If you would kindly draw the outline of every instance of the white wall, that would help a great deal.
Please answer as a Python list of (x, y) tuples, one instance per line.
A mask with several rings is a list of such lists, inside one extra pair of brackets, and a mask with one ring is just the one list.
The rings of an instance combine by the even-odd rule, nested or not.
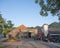
[(45, 36), (47, 37), (48, 31), (48, 24), (44, 24), (43, 27), (43, 31)]

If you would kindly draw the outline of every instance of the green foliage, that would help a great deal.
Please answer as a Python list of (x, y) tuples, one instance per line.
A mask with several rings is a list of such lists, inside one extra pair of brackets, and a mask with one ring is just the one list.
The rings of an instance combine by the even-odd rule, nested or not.
[(0, 33), (6, 34), (12, 30), (13, 29), (13, 25), (11, 20), (5, 21), (3, 17), (2, 18), (2, 14), (0, 14)]
[(0, 33), (4, 32), (3, 31), (3, 27), (4, 19), (2, 18), (2, 14), (0, 14)]
[(26, 28), (32, 29), (35, 27), (28, 27)]
[(38, 3), (38, 0), (35, 0), (35, 3)]
[(37, 26), (34, 28), (41, 29), (41, 27), (39, 26)]
[(3, 29), (2, 30), (2, 25), (0, 25), (0, 33), (2, 33)]
[(3, 17), (2, 19), (2, 14), (0, 14), (0, 23), (3, 23), (4, 21)]
[(10, 32), (13, 28), (13, 25), (11, 21), (9, 20), (10, 21), (6, 21), (8, 22), (4, 24), (4, 28), (3, 33), (6, 34)]
[(11, 20), (8, 20), (7, 22), (8, 28), (9, 33), (13, 28), (13, 25)]
[(60, 23), (56, 22), (54, 22), (50, 24), (49, 27), (50, 28), (60, 28)]
[(7, 23), (9, 28), (12, 28), (13, 26), (12, 22), (10, 21), (12, 20), (8, 20)]
[(58, 16), (59, 23), (60, 21), (60, 0), (35, 0), (35, 3), (39, 4), (40, 8), (41, 6), (40, 15), (44, 16), (48, 16), (48, 12), (50, 12), (54, 17), (54, 15)]
[[(47, 15), (49, 10), (51, 14), (52, 13), (54, 15), (60, 14), (60, 0), (35, 0), (35, 3), (38, 3), (40, 5), (41, 9), (40, 13), (41, 15), (46, 16), (46, 12), (47, 13)], [(43, 14), (44, 14), (45, 15), (43, 15)]]

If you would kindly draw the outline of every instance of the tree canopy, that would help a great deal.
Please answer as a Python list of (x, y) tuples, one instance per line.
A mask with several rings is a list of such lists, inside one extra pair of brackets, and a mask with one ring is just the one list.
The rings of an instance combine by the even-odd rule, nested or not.
[(51, 14), (52, 13), (54, 15), (59, 15), (60, 13), (60, 0), (35, 0), (35, 3), (39, 3), (39, 4), (41, 8), (40, 14), (43, 15), (44, 13), (46, 16), (49, 10)]
[(60, 20), (60, 0), (35, 0), (35, 3), (38, 3), (41, 8), (40, 13), (40, 15), (44, 16), (48, 16), (48, 12), (49, 12), (53, 15), (55, 15), (59, 17), (58, 19)]
[(60, 28), (60, 24), (58, 22), (54, 22), (50, 24), (49, 27), (50, 28)]
[(13, 25), (11, 20), (6, 21), (2, 16), (2, 14), (0, 14), (0, 33), (6, 34), (12, 30), (13, 29)]

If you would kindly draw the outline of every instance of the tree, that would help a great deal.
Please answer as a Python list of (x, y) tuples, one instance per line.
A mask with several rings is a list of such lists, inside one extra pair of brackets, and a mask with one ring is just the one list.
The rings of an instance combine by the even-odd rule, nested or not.
[(7, 21), (8, 31), (11, 31), (13, 29), (13, 25), (11, 20), (9, 20)]
[(13, 29), (13, 25), (11, 20), (6, 21), (2, 16), (2, 14), (0, 14), (0, 33), (3, 33), (5, 38), (7, 36), (5, 35)]
[(37, 26), (34, 28), (41, 29), (41, 27), (39, 26)]
[(12, 28), (13, 26), (12, 22), (13, 21), (9, 20), (7, 22), (9, 28)]
[(4, 24), (4, 29), (3, 32), (5, 38), (6, 36), (6, 34), (10, 32), (13, 28), (13, 25), (11, 20), (8, 20), (7, 23)]
[(49, 27), (50, 28), (60, 28), (60, 24), (58, 22), (54, 22), (50, 24)]
[(59, 17), (58, 19), (59, 21), (59, 25), (60, 23), (60, 15), (57, 16)]
[(2, 19), (2, 14), (0, 14), (0, 23), (3, 23), (4, 21), (3, 17)]
[(2, 18), (2, 14), (0, 14), (0, 33), (4, 32), (3, 31), (3, 30), (4, 18)]
[(36, 1), (34, 2), (39, 4), (41, 8), (40, 13), (40, 15), (44, 16), (48, 16), (48, 12), (49, 12), (53, 15), (59, 16), (58, 17), (60, 22), (60, 0), (34, 0)]
[(42, 31), (40, 26), (38, 26), (34, 27), (38, 29), (38, 32)]

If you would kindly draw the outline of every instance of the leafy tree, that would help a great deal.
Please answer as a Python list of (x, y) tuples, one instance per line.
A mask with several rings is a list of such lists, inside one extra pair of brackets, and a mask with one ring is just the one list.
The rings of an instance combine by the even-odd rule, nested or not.
[(0, 32), (1, 34), (3, 30), (1, 24), (0, 27)]
[(50, 28), (60, 28), (60, 24), (58, 22), (54, 22), (50, 24), (49, 27)]
[(41, 27), (39, 26), (37, 26), (34, 28), (41, 29)]
[(0, 33), (3, 33), (5, 38), (7, 36), (5, 35), (13, 29), (13, 25), (11, 20), (8, 20), (7, 23), (5, 19), (4, 21), (4, 17), (3, 19), (2, 14), (0, 14)]
[(8, 27), (8, 31), (11, 31), (13, 29), (13, 25), (11, 20), (8, 20), (7, 23)]
[(0, 33), (4, 32), (3, 31), (3, 29), (4, 19), (2, 18), (2, 14), (0, 14)]
[(10, 32), (13, 28), (13, 25), (11, 20), (8, 20), (7, 23), (4, 24), (4, 28), (3, 33), (6, 38), (6, 34)]
[(12, 21), (10, 20), (7, 21), (8, 28), (12, 28), (13, 26)]
[(38, 29), (38, 32), (42, 32), (41, 27), (39, 26), (34, 27)]
[(35, 27), (28, 27), (26, 28), (32, 29)]
[(0, 14), (0, 23), (3, 23), (4, 21), (3, 17), (2, 19), (2, 14)]
[(48, 12), (49, 12), (53, 15), (59, 16), (58, 17), (60, 22), (60, 0), (35, 0), (35, 3), (38, 3), (41, 8), (40, 13), (40, 15), (44, 16), (48, 16)]

